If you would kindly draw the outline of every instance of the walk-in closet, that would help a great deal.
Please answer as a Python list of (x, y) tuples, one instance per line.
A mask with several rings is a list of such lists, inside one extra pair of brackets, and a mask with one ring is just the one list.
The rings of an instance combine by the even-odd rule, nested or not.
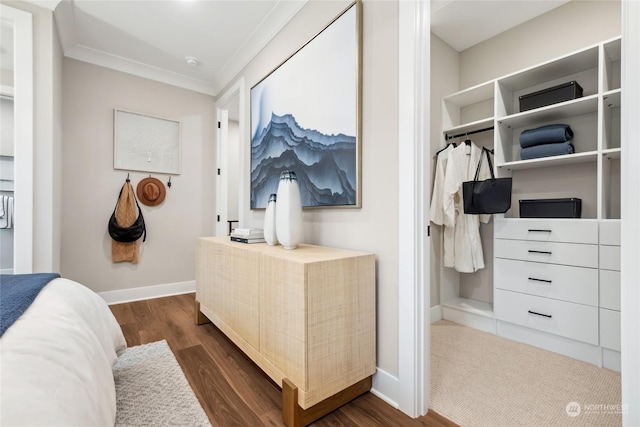
[(0, 84), (0, 274), (12, 274), (14, 269), (14, 240), (13, 219), (14, 191), (14, 108), (13, 72), (13, 27), (3, 21), (0, 28), (2, 57), (0, 63), (2, 67), (0, 71), (1, 75)]
[[(435, 2), (432, 7), (431, 46), (431, 166), (432, 170), (431, 205), (431, 294), (432, 316), (512, 340), (566, 356), (615, 372), (620, 372), (620, 297), (621, 147), (621, 40), (620, 1), (507, 2), (490, 1)], [(490, 149), (495, 177), (512, 179), (511, 208), (504, 214), (494, 214), (488, 222), (479, 221), (479, 233), (484, 264), (473, 262), (471, 271), (458, 261), (461, 251), (456, 252), (460, 240), (474, 240), (471, 232), (451, 237), (452, 229), (446, 225), (447, 213), (434, 212), (434, 201), (443, 196), (445, 208), (453, 197), (437, 185), (450, 179), (452, 151), (474, 153), (471, 147)], [(516, 13), (512, 7), (528, 9), (536, 3), (545, 3), (535, 17), (492, 35), (484, 34), (489, 25), (475, 25), (485, 13), (505, 17)], [(574, 93), (545, 103), (544, 94), (568, 85)], [(475, 39), (467, 40), (458, 33), (475, 33)], [(551, 131), (558, 131), (557, 140), (545, 139)], [(535, 96), (533, 106), (526, 104)]]

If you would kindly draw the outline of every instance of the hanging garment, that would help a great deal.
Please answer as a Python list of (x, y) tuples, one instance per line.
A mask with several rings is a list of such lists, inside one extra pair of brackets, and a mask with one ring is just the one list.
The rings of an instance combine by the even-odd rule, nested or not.
[[(464, 213), (462, 190), (462, 183), (473, 179), (482, 153), (480, 148), (472, 142), (468, 144), (461, 144), (450, 152), (447, 161), (444, 183), (443, 214), (445, 226), (454, 228), (453, 242), (445, 246), (453, 249), (453, 253), (445, 254), (445, 258), (453, 259), (453, 266), (458, 272), (469, 273), (474, 272), (485, 267), (479, 228), (480, 222), (488, 223), (492, 215), (468, 215)], [(485, 160), (480, 169), (479, 179), (484, 180), (490, 178), (489, 166)]]
[(454, 227), (447, 227), (444, 223), (444, 184), (447, 161), (450, 152), (454, 149), (455, 145), (449, 144), (442, 150), (436, 155), (436, 161), (434, 183), (430, 207), (430, 219), (434, 224), (443, 226), (443, 232), (444, 258), (443, 262), (445, 267), (454, 268), (453, 250)]
[[(115, 216), (118, 223), (124, 227), (130, 227), (137, 220), (137, 205), (134, 196), (133, 188), (128, 178), (118, 200)], [(127, 262), (138, 263), (139, 259), (139, 241), (127, 242), (121, 242), (112, 240), (112, 262)]]
[(14, 198), (10, 196), (0, 196), (2, 207), (3, 214), (0, 218), (0, 229), (8, 229), (12, 228), (13, 222)]

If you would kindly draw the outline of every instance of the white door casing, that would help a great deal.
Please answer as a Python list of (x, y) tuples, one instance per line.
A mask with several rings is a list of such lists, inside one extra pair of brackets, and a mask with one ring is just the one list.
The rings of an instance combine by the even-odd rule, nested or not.
[(33, 19), (30, 13), (0, 4), (0, 16), (3, 21), (13, 25), (14, 31), (14, 112), (14, 168), (15, 173), (14, 192), (15, 201), (14, 210), (14, 274), (33, 273), (33, 247), (34, 225), (33, 215), (34, 185), (33, 173), (34, 157), (34, 114), (33, 43)]
[[(227, 235), (228, 231), (228, 220), (238, 220), (234, 227), (244, 223), (244, 210), (247, 203), (246, 197), (230, 197), (229, 188), (236, 188), (240, 194), (245, 194), (246, 174), (239, 174), (237, 186), (229, 184), (229, 178), (232, 168), (242, 171), (246, 170), (245, 165), (233, 164), (238, 159), (247, 159), (244, 141), (244, 128), (243, 124), (245, 115), (244, 86), (244, 78), (241, 78), (217, 100), (216, 104), (218, 128), (217, 135), (217, 159), (216, 166), (220, 173), (216, 175), (216, 213), (219, 217), (215, 227), (217, 236)], [(229, 135), (229, 117), (231, 109), (238, 109), (231, 114), (238, 117), (238, 125), (237, 138), (231, 141)], [(237, 200), (238, 206), (231, 211), (238, 211), (238, 218), (229, 218), (229, 200)], [(239, 147), (230, 146), (230, 144), (239, 142)], [(235, 153), (230, 152), (237, 149)]]

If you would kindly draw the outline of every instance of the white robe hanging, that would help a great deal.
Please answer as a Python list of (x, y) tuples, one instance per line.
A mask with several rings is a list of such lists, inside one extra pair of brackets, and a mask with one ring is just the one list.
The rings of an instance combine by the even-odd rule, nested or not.
[[(474, 144), (467, 145), (463, 143), (450, 152), (448, 157), (444, 181), (443, 213), (445, 226), (454, 228), (453, 241), (444, 247), (453, 248), (453, 253), (445, 254), (445, 258), (453, 259), (453, 266), (458, 272), (469, 273), (474, 272), (485, 267), (479, 228), (480, 221), (484, 223), (489, 223), (491, 215), (470, 215), (464, 214), (462, 187), (462, 182), (473, 180), (482, 153), (481, 149)], [(480, 171), (479, 180), (484, 180), (491, 177), (487, 162), (484, 157)]]
[(445, 267), (454, 268), (453, 248), (454, 234), (454, 228), (444, 225), (444, 186), (446, 167), (449, 154), (454, 148), (453, 144), (448, 146), (438, 153), (436, 157), (436, 161), (434, 183), (430, 207), (430, 219), (434, 224), (443, 226), (443, 236), (444, 258), (443, 263)]

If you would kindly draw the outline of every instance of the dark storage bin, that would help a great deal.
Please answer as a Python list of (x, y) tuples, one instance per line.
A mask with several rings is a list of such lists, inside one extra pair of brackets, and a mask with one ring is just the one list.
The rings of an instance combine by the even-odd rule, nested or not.
[(577, 198), (560, 198), (556, 199), (541, 199), (519, 200), (520, 214), (520, 218), (581, 218), (581, 199)]
[(519, 97), (520, 109), (521, 112), (549, 105), (574, 99), (579, 98), (583, 96), (583, 89), (577, 82), (572, 81), (567, 83), (552, 87)]

